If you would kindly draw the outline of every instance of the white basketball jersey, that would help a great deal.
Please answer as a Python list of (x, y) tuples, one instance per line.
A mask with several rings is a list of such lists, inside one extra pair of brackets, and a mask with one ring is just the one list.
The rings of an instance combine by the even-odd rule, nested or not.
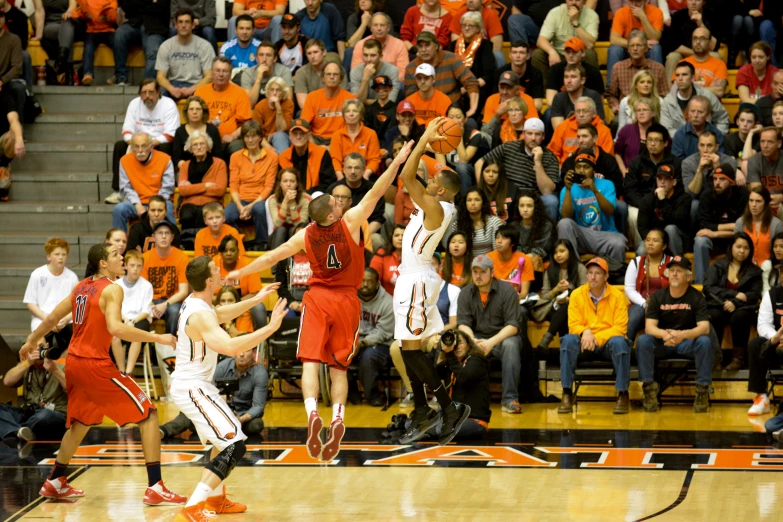
[(455, 209), (453, 202), (440, 202), (444, 212), (443, 221), (435, 231), (428, 231), (424, 226), (424, 211), (416, 204), (403, 235), (401, 264), (399, 269), (400, 274), (418, 271), (424, 268), (431, 268), (432, 256), (450, 223)]
[(172, 379), (185, 381), (192, 380), (211, 382), (217, 363), (217, 352), (209, 349), (203, 341), (194, 342), (187, 335), (185, 329), (191, 315), (197, 312), (207, 311), (216, 314), (214, 307), (202, 300), (195, 298), (190, 295), (183, 303), (179, 314), (177, 330), (176, 361), (175, 370), (172, 374)]

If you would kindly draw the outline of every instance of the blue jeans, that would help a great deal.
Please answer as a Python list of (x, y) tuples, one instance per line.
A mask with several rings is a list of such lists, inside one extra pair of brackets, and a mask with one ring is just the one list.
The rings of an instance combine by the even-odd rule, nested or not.
[(631, 304), (628, 309), (628, 318), (627, 337), (633, 345), (638, 333), (644, 331), (646, 318), (645, 313), (645, 308), (636, 304)]
[(775, 416), (766, 421), (765, 426), (767, 433), (773, 433), (779, 431), (783, 429), (783, 408), (776, 416)]
[[(282, 35), (280, 27), (280, 23), (282, 18), (281, 14), (273, 17), (265, 29), (255, 29), (254, 33), (254, 37), (262, 41), (269, 40), (273, 42), (277, 42), (282, 39)], [(227, 40), (231, 40), (236, 37), (236, 26), (237, 16), (232, 16), (227, 23)]]
[(616, 374), (616, 383), (615, 387), (617, 391), (627, 391), (630, 378), (630, 348), (626, 337), (616, 336), (609, 339), (604, 346), (597, 347), (593, 353), (582, 351), (580, 336), (569, 334), (561, 338), (560, 353), (561, 379), (562, 387), (572, 389), (579, 358), (611, 360)]
[(694, 238), (694, 284), (703, 284), (705, 275), (710, 263), (710, 254), (713, 247), (713, 241), (709, 238), (701, 236)]
[[(343, 62), (343, 66), (347, 75), (350, 74), (352, 58), (354, 50), (354, 47), (346, 47), (344, 53)], [(395, 101), (397, 100), (392, 100)]]
[(507, 62), (505, 56), (502, 51), (493, 51), (494, 56), (496, 61), (497, 68), (501, 68), (505, 66)]
[[(264, 202), (261, 201), (253, 205), (251, 213), (256, 235), (256, 240), (263, 241), (268, 241), (268, 233)], [(240, 225), (239, 211), (236, 205), (233, 201), (225, 207), (225, 217), (226, 223), (238, 229)], [(249, 205), (250, 201), (241, 200), (242, 205)]]
[(129, 78), (129, 69), (127, 65), (127, 60), (130, 48), (135, 45), (142, 45), (144, 50), (145, 58), (144, 78), (156, 78), (155, 64), (159, 48), (165, 39), (165, 35), (151, 34), (147, 34), (143, 27), (135, 28), (126, 23), (120, 26), (114, 33), (114, 46), (113, 46), (115, 65), (115, 75), (117, 82), (123, 81), (127, 82)]
[(502, 394), (501, 403), (505, 405), (518, 400), (518, 393), (521, 371), (521, 367), (522, 339), (517, 335), (513, 335), (504, 340), (492, 349), (491, 354), (501, 361), (502, 369)]
[[(112, 227), (121, 229), (127, 232), (129, 220), (139, 217), (134, 204), (128, 201), (123, 201), (114, 207), (112, 215)], [(167, 207), (166, 220), (175, 225), (177, 222), (174, 216), (173, 204), (169, 199), (166, 202)], [(147, 209), (147, 204), (143, 206)]]
[[(188, 87), (192, 87), (194, 84), (187, 82), (174, 80), (170, 80), (171, 85), (178, 88)], [(166, 88), (161, 87), (161, 95), (168, 97), (178, 102), (178, 99), (171, 95), (171, 93), (165, 89)]]
[[(754, 35), (755, 31), (755, 27), (754, 18), (750, 16), (735, 15), (732, 20), (731, 25), (731, 35), (729, 51), (731, 57), (731, 52), (737, 52), (741, 50), (745, 50), (746, 45)], [(738, 45), (742, 47), (741, 49), (736, 48)]]
[(531, 47), (535, 45), (540, 32), (540, 28), (536, 24), (534, 20), (529, 16), (524, 14), (513, 14), (509, 16), (507, 23), (510, 41), (513, 42), (519, 40), (527, 42)]
[(274, 133), (270, 136), (268, 140), (273, 147), (276, 151), (278, 155), (290, 147), (290, 141), (288, 133), (284, 131), (279, 131)]
[(378, 377), (381, 371), (392, 367), (392, 362), (389, 345), (383, 344), (372, 346), (368, 346), (363, 348), (359, 356), (359, 379), (362, 384), (365, 399), (368, 403), (373, 399), (379, 396), (377, 385)]
[(774, 23), (768, 19), (761, 22), (759, 30), (760, 34), (760, 39), (769, 45), (773, 51), (772, 56), (773, 64), (776, 68), (778, 65), (778, 54), (776, 50), (777, 36), (777, 30)]
[(464, 196), (470, 188), (476, 185), (475, 172), (475, 168), (473, 164), (460, 162), (455, 164), (455, 169), (461, 179), (461, 194)]
[(21, 423), (20, 410), (7, 404), (0, 404), (0, 438), (4, 438), (15, 434), (23, 426), (28, 427), (34, 434), (37, 440), (58, 440), (64, 435), (66, 430), (65, 426), (66, 420), (65, 416), (61, 413), (44, 408), (37, 409), (34, 414), (25, 421)]
[(557, 218), (559, 210), (559, 197), (555, 194), (550, 194), (546, 195), (542, 195), (540, 196), (545, 207), (548, 215), (553, 222), (553, 223), (557, 223)]
[[(610, 85), (612, 69), (615, 64), (629, 57), (627, 49), (616, 45), (610, 45), (607, 55), (607, 73), (606, 86)], [(662, 64), (664, 63), (662, 48), (660, 44), (656, 44), (646, 52), (647, 58)]]
[(22, 51), (23, 63), (23, 74), (22, 76), (28, 88), (32, 89), (33, 84), (33, 71), (31, 57), (29, 53), (25, 50)]
[(95, 52), (99, 44), (104, 44), (112, 48), (114, 47), (114, 34), (109, 32), (104, 33), (87, 33), (85, 37), (83, 57), (83, 61), (84, 75), (94, 76), (94, 58)]
[[(182, 302), (172, 303), (168, 305), (165, 314), (160, 318), (166, 321), (166, 333), (176, 335), (177, 329), (177, 325)], [(165, 302), (165, 299), (153, 299), (154, 304)]]
[(627, 230), (628, 226), (628, 206), (626, 202), (618, 199), (616, 200), (614, 216), (615, 221), (615, 225), (617, 229), (620, 234), (626, 235)]
[(643, 383), (651, 383), (654, 379), (655, 359), (660, 358), (679, 356), (689, 359), (695, 360), (697, 375), (695, 381), (697, 385), (708, 386), (712, 383), (712, 371), (714, 354), (712, 340), (706, 335), (693, 339), (687, 339), (673, 347), (664, 345), (663, 339), (658, 339), (648, 334), (643, 334), (637, 340), (637, 357), (639, 380)]

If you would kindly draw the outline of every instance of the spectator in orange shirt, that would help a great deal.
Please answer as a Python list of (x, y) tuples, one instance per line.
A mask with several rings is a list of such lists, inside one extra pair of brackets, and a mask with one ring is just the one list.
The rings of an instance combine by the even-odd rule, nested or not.
[[(683, 61), (690, 63), (694, 66), (695, 72), (693, 79), (693, 84), (700, 87), (705, 87), (712, 91), (719, 100), (725, 95), (728, 84), (728, 75), (726, 63), (720, 58), (713, 56), (710, 52), (710, 41), (711, 35), (710, 30), (705, 27), (700, 27), (693, 31), (692, 43), (693, 55), (686, 58)], [(676, 78), (672, 75), (672, 82)]]
[(179, 180), (180, 204), (179, 214), (181, 229), (200, 229), (204, 227), (202, 208), (205, 204), (212, 202), (221, 202), (225, 194), (228, 181), (227, 171), (225, 163), (222, 159), (213, 157), (211, 151), (213, 143), (211, 138), (205, 133), (196, 131), (191, 134), (186, 142), (184, 150), (193, 153), (194, 159), (185, 162), (180, 170)]
[(381, 154), (377, 134), (363, 124), (364, 106), (358, 99), (347, 100), (343, 105), (342, 110), (344, 126), (334, 133), (330, 146), (330, 153), (337, 178), (340, 179), (344, 176), (343, 171), (343, 163), (347, 155), (354, 152), (360, 154), (366, 162), (363, 178), (369, 180), (372, 175), (379, 171)]
[(596, 143), (602, 150), (612, 156), (614, 155), (614, 144), (611, 132), (597, 114), (595, 102), (590, 97), (581, 97), (575, 102), (575, 114), (568, 118), (556, 128), (553, 137), (548, 146), (549, 150), (554, 153), (561, 165), (570, 154), (578, 150), (577, 130), (579, 125), (585, 123), (592, 123), (598, 131), (598, 137)]
[[(254, 331), (249, 310), (243, 314), (230, 322), (220, 325), (232, 338), (247, 333), (251, 333)], [(235, 304), (240, 301), (240, 293), (232, 286), (222, 286), (216, 295), (214, 306), (217, 307)]]
[(223, 143), (227, 146), (226, 155), (229, 156), (242, 148), (242, 143), (239, 139), (241, 125), (252, 118), (250, 102), (247, 94), (242, 88), (231, 82), (232, 61), (224, 56), (218, 56), (212, 63), (212, 82), (196, 89), (195, 95), (201, 97), (209, 107), (209, 120), (217, 127)]
[(406, 98), (415, 108), (416, 120), (419, 124), (425, 126), (436, 117), (441, 116), (446, 114), (451, 103), (451, 99), (441, 91), (434, 88), (434, 84), (436, 73), (434, 67), (427, 63), (423, 63), (415, 69), (415, 77), (418, 90)]
[(520, 79), (518, 74), (513, 71), (505, 71), (499, 76), (498, 85), (498, 93), (492, 95), (488, 97), (484, 105), (482, 121), (485, 125), (497, 117), (497, 126), (507, 119), (505, 103), (513, 98), (518, 97), (524, 101), (527, 108), (524, 119), (539, 118), (534, 99), (526, 93), (520, 85)]
[(472, 278), (471, 270), (466, 270), (465, 266), (471, 266), (473, 258), (470, 244), (468, 242), (466, 234), (458, 230), (451, 233), (447, 239), (447, 249), (444, 255), (443, 263), (441, 267), (440, 274), (444, 281), (461, 288), (470, 283)]
[(530, 290), (531, 282), (535, 280), (533, 265), (532, 261), (526, 254), (516, 251), (520, 236), (519, 228), (515, 225), (505, 224), (498, 228), (495, 238), (495, 249), (486, 255), (493, 261), (495, 269), (495, 278), (510, 283), (519, 294), (520, 299), (526, 299)]
[(206, 226), (196, 234), (194, 249), (194, 256), (207, 256), (211, 258), (218, 254), (218, 248), (223, 238), (228, 235), (232, 235), (240, 240), (239, 248), (242, 256), (245, 252), (244, 247), (242, 242), (243, 236), (232, 226), (225, 224), (224, 208), (219, 202), (213, 202), (205, 205), (202, 209), (203, 218)]
[(116, 0), (78, 0), (72, 14), (72, 19), (85, 21), (86, 33), (84, 39), (83, 62), (84, 74), (81, 83), (86, 86), (92, 85), (94, 78), (94, 55), (98, 45), (102, 43), (113, 49), (114, 35), (117, 24), (117, 11), (118, 5)]
[(293, 118), (294, 108), (294, 103), (289, 97), (289, 91), (283, 79), (279, 77), (272, 77), (266, 84), (266, 98), (256, 104), (253, 113), (253, 119), (261, 125), (263, 135), (279, 155), (291, 145), (288, 135), (288, 130)]
[(461, 31), (461, 22), (462, 16), (467, 12), (476, 12), (480, 14), (483, 22), (482, 37), (489, 40), (492, 44), (494, 54), (498, 68), (506, 66), (506, 60), (502, 50), (504, 32), (500, 19), (496, 10), (490, 4), (484, 5), (483, 0), (466, 0), (464, 8), (452, 13), (452, 22), (450, 28), (452, 42), (457, 40)]
[(235, 0), (232, 5), (232, 12), (227, 24), (227, 40), (229, 41), (236, 37), (236, 29), (237, 17), (243, 14), (249, 14), (254, 20), (254, 37), (262, 41), (267, 40), (274, 42), (279, 41), (282, 37), (280, 23), (284, 14), (285, 14), (288, 2), (287, 0)]
[[(259, 273), (255, 273), (242, 277), (238, 280), (228, 280), (227, 276), (231, 271), (240, 269), (248, 265), (253, 261), (240, 250), (240, 241), (232, 235), (227, 235), (222, 239), (218, 249), (218, 254), (213, 259), (220, 271), (221, 280), (225, 286), (233, 287), (239, 292), (241, 302), (254, 297), (263, 287)], [(262, 302), (249, 309), (254, 328), (262, 328), (266, 323), (266, 308)]]
[(226, 222), (235, 227), (239, 226), (240, 221), (247, 221), (252, 219), (256, 235), (256, 241), (264, 242), (268, 241), (268, 233), (265, 206), (265, 201), (272, 193), (278, 167), (278, 157), (271, 147), (260, 147), (262, 139), (260, 125), (252, 120), (245, 123), (241, 128), (241, 138), (246, 148), (232, 154), (230, 164), (230, 190), (232, 202), (227, 206), (225, 212)]
[(502, 144), (523, 139), (524, 135), (524, 127), (529, 106), (520, 97), (514, 97), (502, 103), (495, 116), (491, 118), (490, 122), (483, 125), (481, 131), (491, 136), (491, 148), (494, 149)]
[(310, 93), (307, 97), (300, 117), (309, 122), (312, 136), (315, 143), (321, 145), (329, 145), (333, 134), (343, 125), (342, 108), (345, 101), (356, 98), (353, 94), (341, 88), (340, 84), (345, 79), (345, 71), (340, 64), (330, 61), (323, 67), (321, 75), (324, 87)]
[(637, 29), (643, 31), (647, 38), (648, 42), (647, 58), (657, 62), (663, 64), (663, 53), (660, 41), (663, 32), (664, 20), (663, 12), (659, 8), (652, 5), (643, 0), (628, 0), (628, 5), (621, 8), (614, 14), (610, 36), (610, 45), (607, 56), (607, 73), (606, 84), (610, 85), (612, 68), (617, 63), (629, 57), (628, 50), (628, 40), (632, 30)]
[(153, 236), (155, 247), (143, 254), (144, 262), (142, 277), (151, 283), (153, 287), (153, 305), (151, 311), (152, 316), (156, 319), (164, 319), (166, 323), (166, 333), (176, 334), (178, 317), (182, 302), (188, 295), (189, 287), (186, 277), (186, 268), (190, 258), (182, 251), (171, 245), (174, 226), (164, 219), (155, 225)]

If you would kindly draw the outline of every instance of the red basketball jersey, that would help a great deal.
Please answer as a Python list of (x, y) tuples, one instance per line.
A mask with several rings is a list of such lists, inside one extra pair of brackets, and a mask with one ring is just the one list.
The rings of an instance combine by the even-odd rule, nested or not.
[(330, 289), (348, 289), (357, 290), (361, 285), (364, 272), (364, 246), (362, 240), (358, 246), (354, 241), (345, 222), (341, 220), (327, 227), (322, 227), (313, 222), (305, 229), (305, 238), (307, 257), (310, 263), (312, 275), (309, 281), (310, 286), (324, 286)]
[(109, 353), (112, 337), (108, 330), (104, 313), (100, 310), (100, 299), (103, 289), (112, 284), (111, 280), (105, 277), (95, 280), (89, 277), (79, 283), (74, 289), (71, 296), (72, 308), (73, 333), (69, 348), (69, 353), (83, 358), (100, 359), (109, 359)]

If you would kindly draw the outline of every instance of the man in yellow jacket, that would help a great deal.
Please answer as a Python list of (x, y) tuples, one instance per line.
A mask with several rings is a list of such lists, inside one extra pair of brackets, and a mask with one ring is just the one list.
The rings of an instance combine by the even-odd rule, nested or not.
[(586, 263), (587, 275), (587, 284), (578, 288), (571, 294), (568, 306), (568, 316), (569, 334), (561, 338), (560, 355), (561, 377), (563, 392), (561, 404), (558, 409), (558, 413), (571, 413), (573, 406), (572, 385), (580, 355), (584, 358), (598, 358), (612, 361), (616, 375), (616, 389), (619, 393), (616, 405), (614, 409), (614, 414), (627, 414), (629, 410), (628, 390), (630, 374), (630, 344), (626, 337), (628, 318), (628, 304), (623, 290), (607, 285), (608, 265), (604, 258), (596, 257)]

